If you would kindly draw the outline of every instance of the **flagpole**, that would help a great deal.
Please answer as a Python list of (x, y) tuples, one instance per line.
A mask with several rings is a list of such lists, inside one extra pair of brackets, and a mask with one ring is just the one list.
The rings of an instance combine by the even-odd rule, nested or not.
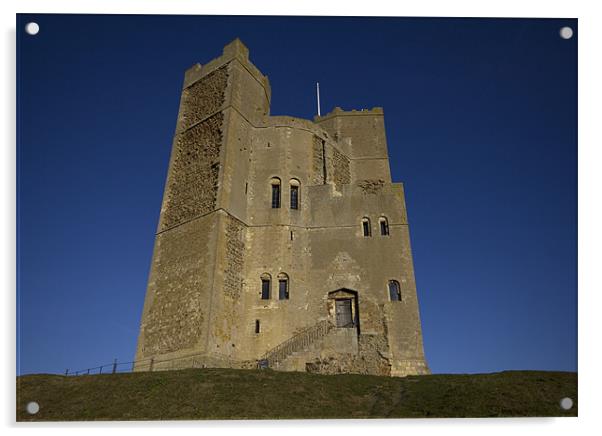
[(319, 82), (316, 83), (317, 101), (317, 108), (318, 116), (321, 116), (320, 105), (320, 95)]

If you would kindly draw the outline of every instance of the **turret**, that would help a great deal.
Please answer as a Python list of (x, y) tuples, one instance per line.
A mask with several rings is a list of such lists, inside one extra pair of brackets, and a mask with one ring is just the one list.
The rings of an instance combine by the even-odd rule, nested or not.
[(322, 117), (314, 116), (314, 122), (327, 131), (340, 145), (342, 150), (352, 161), (352, 173), (353, 181), (369, 179), (379, 179), (390, 184), (391, 180), (389, 166), (384, 121), (384, 113), (382, 108), (378, 108), (346, 111), (337, 106), (333, 111)]

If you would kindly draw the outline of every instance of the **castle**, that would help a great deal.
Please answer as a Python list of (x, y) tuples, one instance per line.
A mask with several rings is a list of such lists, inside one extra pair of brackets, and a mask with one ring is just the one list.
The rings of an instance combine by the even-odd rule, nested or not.
[(429, 373), (424, 354), (403, 187), (391, 181), (382, 108), (347, 112), (338, 108), (311, 121), (287, 116), (269, 116), (271, 91), (269, 81), (249, 60), (248, 50), (238, 38), (223, 48), (223, 55), (205, 65), (196, 64), (186, 72), (151, 266), (136, 355), (136, 370), (205, 367), (251, 368), (258, 365), (286, 371), (306, 371), (326, 374), (343, 372), (399, 376)]

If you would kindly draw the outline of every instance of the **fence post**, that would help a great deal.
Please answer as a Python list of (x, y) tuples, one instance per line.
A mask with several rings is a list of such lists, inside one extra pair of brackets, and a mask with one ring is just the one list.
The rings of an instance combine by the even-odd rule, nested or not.
[(117, 360), (115, 357), (112, 370), (113, 375), (114, 374), (115, 374), (117, 367)]
[(150, 366), (149, 371), (152, 372), (153, 370), (154, 358), (151, 358), (150, 362)]

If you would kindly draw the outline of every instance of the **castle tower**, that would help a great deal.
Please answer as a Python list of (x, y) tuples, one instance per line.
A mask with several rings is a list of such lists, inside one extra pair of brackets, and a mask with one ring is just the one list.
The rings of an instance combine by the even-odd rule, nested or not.
[(402, 184), (391, 182), (382, 108), (348, 112), (338, 109), (313, 121), (269, 114), (271, 92), (268, 80), (249, 60), (247, 48), (237, 39), (225, 47), (222, 56), (203, 66), (197, 64), (186, 72), (143, 312), (136, 356), (138, 370), (156, 369), (195, 367), (255, 367), (257, 362), (278, 369), (324, 373), (349, 372), (387, 375), (428, 374), (425, 360)]

